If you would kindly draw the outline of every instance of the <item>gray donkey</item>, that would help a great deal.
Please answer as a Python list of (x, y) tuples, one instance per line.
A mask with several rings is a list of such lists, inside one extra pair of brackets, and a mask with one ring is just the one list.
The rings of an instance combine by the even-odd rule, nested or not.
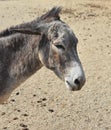
[(53, 71), (59, 78), (63, 80), (68, 88), (73, 91), (75, 90), (79, 90), (81, 89), (85, 82), (85, 77), (83, 69), (80, 61), (77, 54), (77, 44), (78, 40), (71, 29), (66, 23), (61, 20), (60, 19), (59, 14), (62, 8), (58, 7), (54, 7), (48, 12), (34, 20), (30, 22), (21, 24), (16, 26), (13, 26), (7, 29), (0, 32), (0, 103), (2, 103), (6, 100), (7, 100), (13, 90), (29, 77), (32, 75), (43, 66), (45, 66), (49, 69)]

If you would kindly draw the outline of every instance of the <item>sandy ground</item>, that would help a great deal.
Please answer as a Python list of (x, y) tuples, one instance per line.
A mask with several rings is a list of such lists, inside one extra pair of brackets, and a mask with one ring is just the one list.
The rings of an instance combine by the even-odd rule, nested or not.
[(0, 106), (0, 130), (111, 130), (111, 0), (70, 0), (70, 2), (67, 0), (4, 0), (0, 0), (0, 30), (4, 29), (13, 25), (21, 23), (25, 21), (30, 21), (40, 15), (54, 6), (62, 6), (63, 10), (61, 14), (61, 19), (68, 23), (74, 31), (77, 36), (79, 40), (78, 49), (79, 56), (83, 65), (85, 72), (87, 81), (85, 85), (81, 91), (75, 92), (71, 92), (66, 88), (64, 83), (59, 79), (49, 70), (44, 67), (36, 73), (14, 91), (6, 104)]

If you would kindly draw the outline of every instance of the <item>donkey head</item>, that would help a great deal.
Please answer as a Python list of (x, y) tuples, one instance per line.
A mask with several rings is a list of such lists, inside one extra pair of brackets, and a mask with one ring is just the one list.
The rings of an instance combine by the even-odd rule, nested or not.
[(38, 54), (41, 61), (43, 65), (50, 69), (61, 79), (65, 81), (67, 87), (71, 90), (80, 90), (83, 85), (84, 85), (85, 81), (85, 77), (84, 72), (82, 66), (78, 57), (77, 50), (77, 46), (78, 40), (71, 29), (67, 24), (60, 20), (59, 16), (60, 8), (53, 8), (53, 9), (41, 17), (37, 23), (29, 25), (30, 24), (22, 26), (24, 27), (13, 28), (14, 31), (27, 34), (31, 34), (40, 35), (40, 41), (38, 47)]

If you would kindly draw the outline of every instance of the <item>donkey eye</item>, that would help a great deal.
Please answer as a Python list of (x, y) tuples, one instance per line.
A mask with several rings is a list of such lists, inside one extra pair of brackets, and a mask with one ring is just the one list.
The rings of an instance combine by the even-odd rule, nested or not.
[(53, 34), (56, 39), (58, 37), (58, 33), (57, 32), (53, 32), (55, 33)]
[(62, 45), (54, 45), (59, 49), (65, 50), (65, 47)]

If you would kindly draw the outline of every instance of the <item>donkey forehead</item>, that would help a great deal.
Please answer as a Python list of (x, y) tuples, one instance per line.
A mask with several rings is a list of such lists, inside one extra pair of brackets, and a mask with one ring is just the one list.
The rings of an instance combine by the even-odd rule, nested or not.
[(55, 21), (51, 22), (51, 23), (49, 27), (49, 32), (55, 32), (55, 31), (59, 33), (59, 32), (62, 33), (66, 33), (66, 31), (72, 33), (73, 33), (72, 29), (65, 23), (61, 21)]
[[(68, 25), (63, 22), (59, 21), (55, 22), (52, 22), (50, 27), (49, 28), (48, 34), (51, 36), (51, 39), (56, 40), (60, 42), (60, 41), (66, 43), (71, 43), (69, 44), (73, 43), (71, 44), (75, 43), (75, 45), (78, 41), (78, 40), (74, 33), (73, 32), (73, 31)], [(56, 35), (56, 39), (55, 37)]]

